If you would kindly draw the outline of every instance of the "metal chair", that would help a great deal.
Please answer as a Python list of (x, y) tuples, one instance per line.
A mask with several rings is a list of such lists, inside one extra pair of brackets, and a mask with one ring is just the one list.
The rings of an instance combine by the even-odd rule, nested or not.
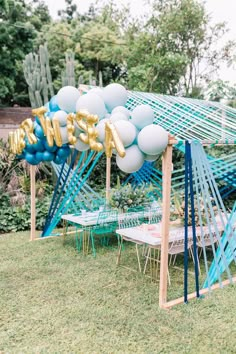
[[(126, 213), (119, 215), (118, 219), (118, 223), (119, 229), (131, 228), (136, 226), (141, 225), (140, 217), (139, 213), (131, 211), (131, 212)], [(121, 236), (121, 240), (118, 235), (118, 250), (117, 265), (121, 264), (120, 263), (121, 253), (123, 246), (123, 241), (129, 241), (135, 243), (136, 252), (138, 263), (139, 270), (141, 273), (141, 265), (139, 253), (138, 249), (138, 245), (142, 245), (145, 243), (141, 242), (140, 242)]]
[(112, 234), (117, 228), (118, 211), (116, 210), (106, 210), (99, 212), (97, 222), (95, 226), (91, 229), (90, 234), (93, 255), (95, 258), (96, 254), (96, 250), (95, 247), (94, 236), (97, 235), (103, 240), (103, 245), (108, 244), (106, 238), (108, 234)]

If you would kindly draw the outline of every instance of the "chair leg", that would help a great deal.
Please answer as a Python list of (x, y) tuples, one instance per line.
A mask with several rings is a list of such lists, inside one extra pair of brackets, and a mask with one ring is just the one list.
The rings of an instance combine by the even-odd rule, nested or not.
[(76, 229), (75, 238), (76, 248), (79, 253), (80, 251), (80, 240), (79, 242), (77, 227)]
[(177, 254), (175, 254), (173, 262), (173, 267), (176, 261), (177, 255)]
[(91, 238), (92, 252), (94, 257), (96, 257), (96, 250), (94, 244), (94, 238), (92, 233), (91, 232), (90, 238)]
[(123, 238), (121, 235), (121, 241), (120, 239), (118, 253), (117, 260), (116, 264), (119, 265), (120, 263), (121, 254), (123, 243)]
[(150, 256), (150, 248), (149, 246), (148, 251), (146, 255), (146, 259), (143, 272), (145, 275), (146, 271), (148, 260)]
[(140, 259), (139, 255), (138, 246), (136, 243), (136, 252), (138, 261), (139, 271), (142, 272), (141, 267)]
[(169, 270), (170, 269), (167, 269), (167, 273), (169, 286), (171, 285), (170, 277)]

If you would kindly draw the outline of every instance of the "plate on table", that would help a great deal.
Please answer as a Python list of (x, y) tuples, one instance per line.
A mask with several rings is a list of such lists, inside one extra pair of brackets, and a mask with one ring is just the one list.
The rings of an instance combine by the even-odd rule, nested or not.
[(152, 231), (151, 236), (157, 238), (161, 238), (161, 234), (158, 232), (153, 232)]

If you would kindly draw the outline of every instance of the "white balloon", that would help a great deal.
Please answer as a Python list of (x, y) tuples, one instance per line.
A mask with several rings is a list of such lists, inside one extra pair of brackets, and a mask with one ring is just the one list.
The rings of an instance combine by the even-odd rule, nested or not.
[(140, 132), (138, 136), (138, 145), (141, 151), (142, 151), (146, 154), (151, 155), (156, 155), (162, 153), (163, 151), (166, 147), (168, 143), (168, 132), (161, 127), (157, 125), (152, 124), (143, 128)]
[(77, 112), (84, 109), (88, 111), (89, 113), (98, 115), (101, 120), (105, 115), (106, 113), (106, 110), (104, 102), (101, 98), (101, 97), (94, 93), (89, 93), (80, 97), (76, 103), (76, 112)]
[(131, 116), (131, 121), (138, 129), (142, 129), (146, 126), (152, 124), (154, 119), (154, 112), (150, 106), (148, 105), (139, 105), (132, 111)]
[(75, 132), (74, 133), (75, 137), (79, 137), (79, 135), (83, 132), (85, 132), (81, 129), (80, 129), (77, 123), (78, 122), (74, 122)]
[(98, 134), (98, 139), (100, 142), (104, 142), (105, 140), (105, 123), (110, 119), (104, 118), (106, 119), (101, 120), (96, 127), (97, 132), (98, 130), (99, 136)]
[(111, 115), (110, 113), (106, 113), (104, 117), (105, 118), (110, 119)]
[(146, 162), (147, 161), (152, 162), (157, 160), (160, 156), (160, 154), (154, 155), (148, 155), (146, 153), (144, 158)]
[(123, 106), (119, 106), (115, 107), (112, 111), (112, 114), (119, 112), (120, 112), (126, 115), (129, 120), (130, 118), (131, 112), (126, 108)]
[(137, 145), (132, 145), (125, 150), (126, 154), (124, 158), (121, 158), (117, 153), (116, 158), (116, 162), (119, 169), (126, 173), (132, 173), (138, 171), (142, 166), (144, 162), (144, 155), (139, 149)]
[(98, 97), (99, 95), (101, 99), (104, 100), (103, 93), (103, 89), (102, 89), (98, 87), (94, 88), (88, 91), (88, 94), (93, 93), (98, 95)]
[(122, 120), (120, 120), (116, 122), (115, 121), (114, 126), (115, 126), (117, 131), (120, 138), (123, 143), (124, 147), (127, 147), (133, 143), (135, 139), (136, 135), (136, 129), (134, 125), (128, 121)]
[(76, 108), (76, 103), (80, 95), (79, 90), (72, 86), (65, 86), (60, 89), (57, 95), (57, 103), (60, 109), (67, 112), (75, 112)]
[(127, 98), (127, 92), (125, 88), (121, 85), (116, 83), (114, 83), (105, 87), (103, 93), (104, 97), (104, 101), (108, 110), (108, 112), (111, 112), (113, 109), (114, 108), (118, 106), (123, 106), (126, 104)]
[(58, 120), (61, 127), (66, 126), (67, 122), (67, 118), (68, 114), (64, 111), (60, 110), (56, 112), (55, 113), (53, 117), (54, 118), (56, 117)]
[(76, 150), (81, 151), (86, 151), (91, 147), (89, 146), (90, 145), (83, 143), (79, 138), (74, 146)]
[(64, 144), (68, 143), (68, 136), (67, 127), (61, 127), (60, 130), (62, 140), (62, 144)]
[(136, 131), (136, 136), (133, 143), (134, 144), (138, 145), (138, 135), (140, 131), (137, 127), (135, 127)]
[(118, 122), (116, 121), (124, 120), (128, 121), (127, 115), (124, 114), (120, 112), (114, 112), (116, 113), (112, 113), (110, 117), (110, 119), (112, 122), (113, 123)]

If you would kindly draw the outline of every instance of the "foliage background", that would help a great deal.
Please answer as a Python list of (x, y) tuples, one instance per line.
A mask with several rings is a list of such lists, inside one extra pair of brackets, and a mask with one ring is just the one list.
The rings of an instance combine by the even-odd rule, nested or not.
[(134, 18), (128, 6), (118, 7), (114, 1), (98, 2), (90, 6), (89, 11), (84, 14), (80, 14), (72, 0), (65, 0), (67, 10), (59, 11), (60, 18), (56, 21), (51, 18), (47, 7), (43, 0), (0, 0), (0, 104), (5, 106), (20, 105), (29, 105), (27, 89), (23, 75), (22, 62), (26, 54), (33, 51), (37, 52), (40, 44), (47, 42), (50, 55), (50, 64), (55, 90), (60, 89), (62, 82), (61, 76), (65, 68), (65, 52), (70, 51), (75, 52), (75, 67), (76, 79), (80, 82), (88, 83), (89, 78), (97, 82), (101, 72), (104, 85), (113, 82), (119, 82), (132, 90), (150, 91), (159, 93), (201, 98), (206, 97), (215, 100), (226, 98), (234, 103), (236, 89), (218, 78), (219, 67), (223, 62), (233, 66), (235, 59), (235, 42), (223, 40), (227, 30), (227, 25), (223, 23), (212, 24), (203, 4), (195, 0), (153, 0), (144, 6), (149, 6), (149, 14), (140, 18)]

